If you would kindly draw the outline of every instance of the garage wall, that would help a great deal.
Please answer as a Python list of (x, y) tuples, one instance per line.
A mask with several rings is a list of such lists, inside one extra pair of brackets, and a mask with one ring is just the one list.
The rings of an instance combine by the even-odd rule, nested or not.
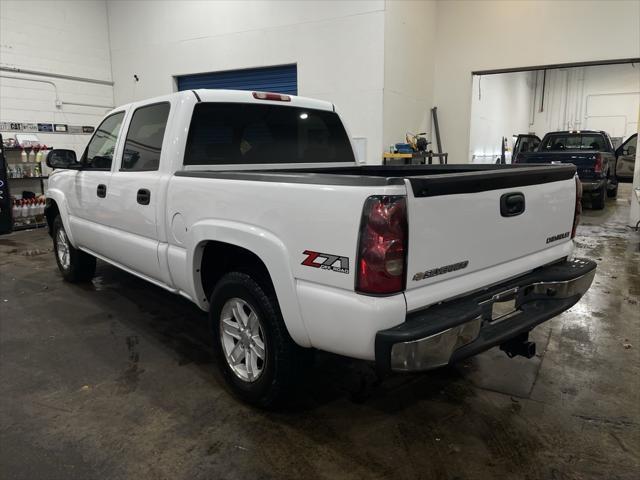
[(437, 2), (437, 41), (434, 96), (438, 111), (444, 148), (450, 153), (450, 161), (456, 163), (470, 162), (469, 148), (472, 82), (471, 71), (478, 70), (621, 58), (640, 57), (640, 1), (524, 1), (517, 2), (485, 1), (449, 1)]
[(501, 138), (506, 137), (511, 147), (513, 142), (512, 136), (521, 133), (527, 133), (531, 130), (534, 84), (534, 72), (519, 72), (514, 73), (473, 77), (471, 116), (470, 145), (469, 155), (473, 163), (494, 163), (497, 157), (501, 156)]
[(384, 54), (383, 134), (383, 146), (385, 150), (397, 142), (404, 142), (406, 131), (417, 133), (427, 131), (430, 140), (432, 140), (431, 116), (430, 110), (433, 105), (434, 71), (435, 55), (437, 1), (417, 1), (385, 0)]
[(638, 131), (637, 117), (640, 106), (640, 65), (626, 64), (547, 71), (544, 108), (540, 113), (540, 107), (542, 84), (542, 71), (538, 75), (538, 87), (535, 114), (534, 131), (541, 136), (552, 130), (583, 129), (605, 130), (613, 137), (621, 137), (625, 138)]
[[(21, 1), (1, 0), (0, 5), (0, 65), (4, 67), (35, 70), (65, 75), (111, 81), (111, 69), (105, 1)], [(34, 123), (38, 122), (96, 126), (107, 109), (103, 108), (72, 105), (68, 103), (77, 103), (113, 106), (113, 87), (105, 85), (9, 72), (2, 70), (0, 74), (0, 121)], [(61, 148), (71, 148), (81, 153), (89, 139), (89, 135), (48, 134), (37, 133), (41, 142)], [(62, 103), (61, 107), (56, 107), (56, 89), (58, 98)], [(52, 81), (56, 86), (41, 81)], [(3, 131), (3, 135), (14, 135)]]
[[(382, 112), (384, 28), (384, 0), (330, 2), (320, 1), (291, 2), (271, 1), (222, 2), (184, 2), (107, 1), (115, 97), (117, 104), (168, 93), (175, 90), (174, 76), (213, 71), (297, 63), (299, 95), (331, 100), (345, 119), (352, 135), (367, 138), (367, 160), (378, 163), (382, 149)], [(133, 74), (138, 74), (139, 82), (134, 80)]]

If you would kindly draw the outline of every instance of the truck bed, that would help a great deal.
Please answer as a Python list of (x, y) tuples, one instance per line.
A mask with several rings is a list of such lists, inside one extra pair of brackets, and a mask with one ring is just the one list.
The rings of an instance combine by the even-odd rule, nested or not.
[(415, 196), (420, 197), (467, 193), (547, 183), (569, 179), (574, 176), (576, 170), (573, 164), (562, 165), (534, 164), (518, 165), (476, 165), (463, 164), (459, 165), (425, 165), (381, 166), (373, 165), (318, 168), (263, 170), (185, 170), (176, 172), (175, 176), (274, 182), (352, 186), (370, 186), (403, 185), (406, 178), (410, 182)]

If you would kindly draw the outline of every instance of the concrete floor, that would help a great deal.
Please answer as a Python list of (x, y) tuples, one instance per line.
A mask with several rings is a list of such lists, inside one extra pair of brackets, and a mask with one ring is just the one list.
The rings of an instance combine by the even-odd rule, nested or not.
[(639, 235), (625, 227), (630, 189), (626, 187), (602, 212), (586, 211), (577, 241), (579, 254), (600, 262), (594, 285), (579, 305), (534, 331), (539, 353), (533, 360), (509, 359), (496, 348), (459, 365), (424, 374), (391, 376), (378, 385), (368, 364), (321, 353), (289, 413), (263, 413), (240, 404), (225, 391), (210, 354), (205, 316), (188, 302), (100, 262), (94, 284), (79, 287), (62, 282), (57, 270), (48, 237), (43, 230), (0, 236), (0, 479), (137, 479), (398, 478), (477, 479), (481, 478), (568, 479), (636, 479), (640, 470), (640, 254)]

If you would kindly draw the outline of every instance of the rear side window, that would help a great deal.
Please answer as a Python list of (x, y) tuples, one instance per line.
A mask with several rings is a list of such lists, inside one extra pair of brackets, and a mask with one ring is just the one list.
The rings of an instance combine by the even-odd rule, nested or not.
[(355, 162), (347, 134), (338, 116), (335, 112), (287, 106), (265, 105), (246, 103), (200, 103), (195, 106), (190, 129), (184, 161), (185, 165), (263, 164), (300, 163)]
[(121, 167), (120, 171), (154, 171), (159, 169), (161, 149), (170, 108), (170, 103), (160, 103), (137, 108), (133, 114), (129, 127), (125, 143)]
[(545, 140), (542, 151), (581, 150), (608, 150), (608, 145), (603, 135), (599, 134), (565, 134), (563, 135), (551, 135)]

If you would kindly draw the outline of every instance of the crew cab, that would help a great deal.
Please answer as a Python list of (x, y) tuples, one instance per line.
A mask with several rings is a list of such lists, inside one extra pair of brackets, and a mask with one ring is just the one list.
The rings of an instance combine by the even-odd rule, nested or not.
[[(515, 153), (513, 163), (570, 163), (575, 165), (585, 194), (591, 198), (592, 207), (596, 209), (604, 209), (606, 197), (617, 197), (618, 182), (616, 176), (616, 158), (614, 149), (609, 135), (603, 131), (581, 130), (583, 131), (562, 131), (547, 133), (532, 152), (521, 149)], [(527, 135), (528, 145), (536, 145), (535, 136)]]
[(381, 371), (419, 371), (435, 368), (499, 345), (510, 355), (533, 355), (535, 346), (526, 338), (531, 329), (574, 305), (590, 286), (597, 266), (591, 261), (572, 258), (573, 239), (580, 214), (580, 188), (573, 165), (529, 166), (495, 165), (374, 166), (357, 164), (348, 132), (330, 102), (273, 93), (195, 89), (126, 105), (112, 110), (98, 127), (79, 161), (71, 150), (52, 150), (46, 160), (55, 171), (49, 178), (46, 213), (57, 263), (64, 279), (71, 282), (91, 281), (98, 258), (189, 300), (209, 314), (219, 369), (235, 394), (254, 405), (269, 407), (287, 398), (313, 348), (374, 362)]

